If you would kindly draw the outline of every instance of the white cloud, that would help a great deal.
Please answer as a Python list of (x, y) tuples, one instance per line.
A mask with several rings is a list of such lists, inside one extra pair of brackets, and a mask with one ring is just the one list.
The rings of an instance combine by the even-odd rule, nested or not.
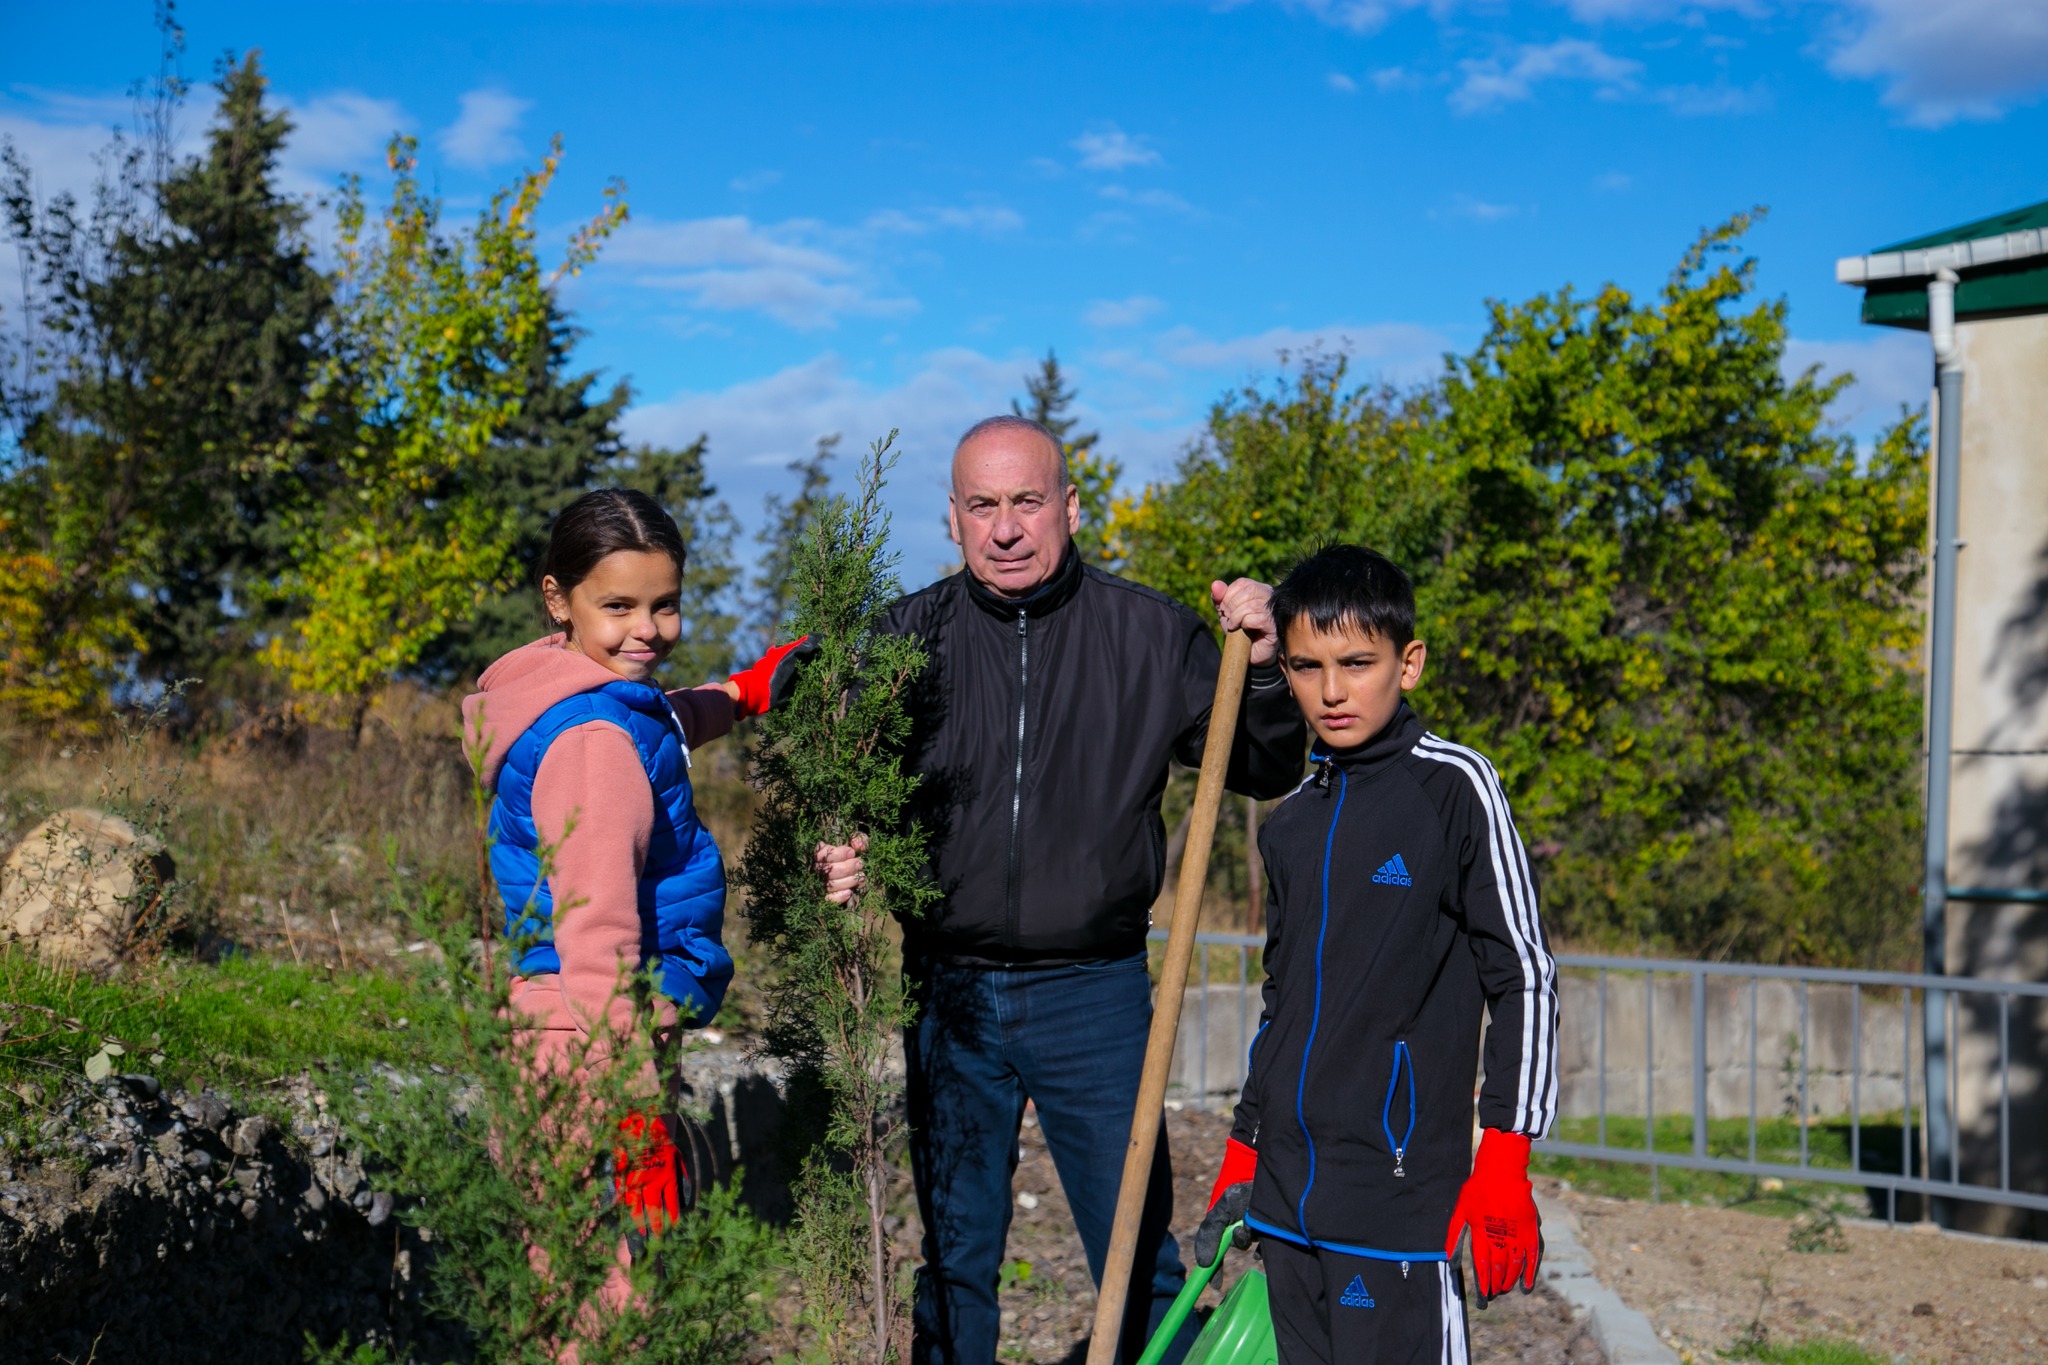
[(1548, 44), (1526, 44), (1514, 48), (1510, 59), (1495, 57), (1459, 62), (1464, 79), (1450, 97), (1452, 107), (1462, 113), (1481, 112), (1532, 98), (1538, 83), (1555, 80), (1577, 80), (1592, 83), (1605, 95), (1633, 92), (1643, 69), (1641, 62), (1608, 53), (1595, 42), (1567, 37)]
[(1154, 296), (1134, 295), (1123, 299), (1095, 301), (1088, 306), (1083, 315), (1085, 321), (1089, 326), (1101, 329), (1125, 328), (1138, 325), (1166, 310), (1165, 303)]
[(1927, 340), (1921, 333), (1874, 328), (1863, 337), (1839, 341), (1788, 340), (1782, 368), (1788, 377), (1796, 376), (1817, 363), (1825, 375), (1853, 372), (1857, 380), (1836, 402), (1830, 415), (1850, 432), (1866, 439), (1897, 418), (1901, 406), (1918, 407), (1928, 403), (1932, 382), (1932, 362)]
[(1086, 169), (1115, 172), (1137, 166), (1160, 164), (1162, 158), (1158, 152), (1147, 145), (1148, 138), (1127, 134), (1112, 124), (1099, 131), (1084, 132), (1070, 144), (1080, 155), (1080, 165)]
[(2048, 88), (2048, 2), (2028, 0), (1842, 0), (1852, 16), (1839, 27), (1827, 66), (1838, 76), (1885, 81), (1883, 103), (1901, 111), (1909, 123), (1935, 128), (1961, 119), (1992, 120), (2016, 104), (2038, 97)]
[(1480, 222), (1493, 222), (1519, 216), (1524, 210), (1522, 205), (1489, 202), (1464, 193), (1454, 195), (1451, 203), (1441, 216), (1432, 210), (1431, 217), (1447, 216), (1465, 218)]
[(1024, 223), (1022, 216), (1012, 209), (997, 205), (976, 204), (971, 205), (908, 210), (885, 209), (869, 216), (864, 225), (873, 232), (918, 236), (940, 229), (1000, 233), (1020, 230)]
[(1331, 72), (1326, 77), (1326, 83), (1333, 90), (1343, 93), (1355, 93), (1359, 89), (1357, 82), (1351, 76), (1338, 72)]
[(1375, 69), (1370, 75), (1370, 79), (1376, 90), (1385, 93), (1394, 91), (1420, 89), (1428, 80), (1419, 74), (1411, 72), (1400, 66)]
[(1400, 13), (1427, 7), (1434, 13), (1445, 14), (1456, 6), (1449, 0), (1279, 0), (1286, 10), (1307, 14), (1325, 24), (1361, 35), (1377, 32)]
[(1194, 216), (1199, 216), (1199, 210), (1179, 195), (1162, 189), (1132, 190), (1121, 184), (1112, 184), (1103, 187), (1099, 192), (1101, 197), (1134, 206), (1159, 209)]
[(730, 188), (739, 193), (755, 193), (773, 186), (783, 180), (783, 172), (772, 169), (761, 169), (735, 177), (729, 183)]
[(499, 90), (477, 89), (461, 94), (459, 118), (438, 135), (439, 146), (454, 165), (480, 171), (516, 159), (522, 150), (515, 131), (533, 103)]
[(283, 101), (293, 130), (280, 155), (279, 187), (292, 194), (318, 194), (332, 190), (338, 175), (369, 170), (383, 164), (386, 147), (393, 136), (409, 127), (409, 118), (399, 103), (345, 90), (302, 102)]
[(915, 300), (880, 296), (868, 272), (848, 256), (823, 244), (833, 233), (815, 220), (794, 220), (767, 226), (736, 215), (683, 221), (634, 219), (607, 245), (605, 265), (639, 267), (636, 284), (684, 293), (695, 306), (721, 311), (759, 311), (802, 331), (830, 327), (844, 314), (896, 314), (915, 310)]

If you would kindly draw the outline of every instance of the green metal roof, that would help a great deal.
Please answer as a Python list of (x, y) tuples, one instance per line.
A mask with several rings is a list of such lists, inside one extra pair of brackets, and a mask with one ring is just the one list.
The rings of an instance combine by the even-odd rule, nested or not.
[[(1974, 269), (1964, 274), (1954, 296), (1958, 321), (2048, 312), (2048, 257), (2034, 257), (2011, 263)], [(1927, 327), (1926, 279), (1920, 278), (1874, 281), (1866, 285), (1861, 315), (1863, 322), (1925, 331)], [(1997, 236), (2020, 230), (2048, 228), (2048, 201), (1878, 248), (1879, 252), (1914, 250)]]

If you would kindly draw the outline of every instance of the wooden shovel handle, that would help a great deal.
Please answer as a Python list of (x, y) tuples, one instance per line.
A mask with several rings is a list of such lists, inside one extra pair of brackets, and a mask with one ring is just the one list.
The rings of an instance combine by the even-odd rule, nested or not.
[(1114, 1365), (1134, 1263), (1139, 1226), (1163, 1112), (1163, 1103), (1195, 939), (1204, 883), (1249, 664), (1250, 641), (1242, 632), (1226, 634), (1187, 839), (1179, 874), (1163, 966), (1123, 1171), (1110, 1245), (1098, 1296), (1087, 1365)]

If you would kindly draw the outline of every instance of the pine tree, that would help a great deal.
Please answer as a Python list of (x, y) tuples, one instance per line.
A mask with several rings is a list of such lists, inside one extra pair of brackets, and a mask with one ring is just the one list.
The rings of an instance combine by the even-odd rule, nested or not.
[(1085, 562), (1113, 568), (1120, 559), (1111, 536), (1113, 498), (1122, 472), (1121, 463), (1098, 452), (1099, 432), (1073, 433), (1080, 420), (1068, 415), (1078, 393), (1068, 385), (1054, 352), (1049, 350), (1037, 373), (1025, 376), (1029, 406), (1012, 400), (1013, 413), (1030, 418), (1048, 428), (1061, 440), (1067, 459), (1070, 478), (1078, 490), (1081, 517), (1073, 543)]
[[(915, 641), (878, 634), (877, 626), (898, 590), (880, 495), (892, 457), (893, 432), (863, 460), (855, 497), (832, 496), (818, 506), (792, 547), (786, 633), (808, 633), (821, 645), (788, 703), (766, 717), (753, 777), (764, 798), (738, 879), (746, 891), (750, 936), (773, 960), (766, 1047), (790, 1065), (793, 1086), (822, 1094), (825, 1103), (808, 1123), (809, 1150), (797, 1188), (798, 1224), (790, 1242), (801, 1278), (807, 1319), (829, 1358), (884, 1364), (900, 1355), (907, 1284), (885, 1235), (893, 1154), (902, 1131), (891, 1116), (900, 1084), (887, 1067), (890, 1042), (909, 1016), (898, 962), (886, 931), (890, 914), (913, 917), (934, 894), (922, 879), (923, 834), (902, 820), (915, 781), (902, 773), (897, 749), (908, 733), (907, 690), (925, 660)], [(810, 863), (817, 842), (847, 842), (857, 831), (867, 835), (866, 882), (844, 906), (828, 901)]]

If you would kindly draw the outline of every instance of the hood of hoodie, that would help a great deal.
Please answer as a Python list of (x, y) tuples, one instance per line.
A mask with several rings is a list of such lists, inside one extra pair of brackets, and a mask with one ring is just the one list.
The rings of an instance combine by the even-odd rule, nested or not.
[(550, 708), (566, 698), (622, 680), (618, 675), (584, 655), (563, 645), (564, 637), (558, 633), (513, 650), (492, 664), (481, 676), (478, 691), (465, 698), (462, 707), (465, 741), (471, 752), (481, 747), (485, 753), (480, 775), (487, 789), (493, 790), (508, 749)]

